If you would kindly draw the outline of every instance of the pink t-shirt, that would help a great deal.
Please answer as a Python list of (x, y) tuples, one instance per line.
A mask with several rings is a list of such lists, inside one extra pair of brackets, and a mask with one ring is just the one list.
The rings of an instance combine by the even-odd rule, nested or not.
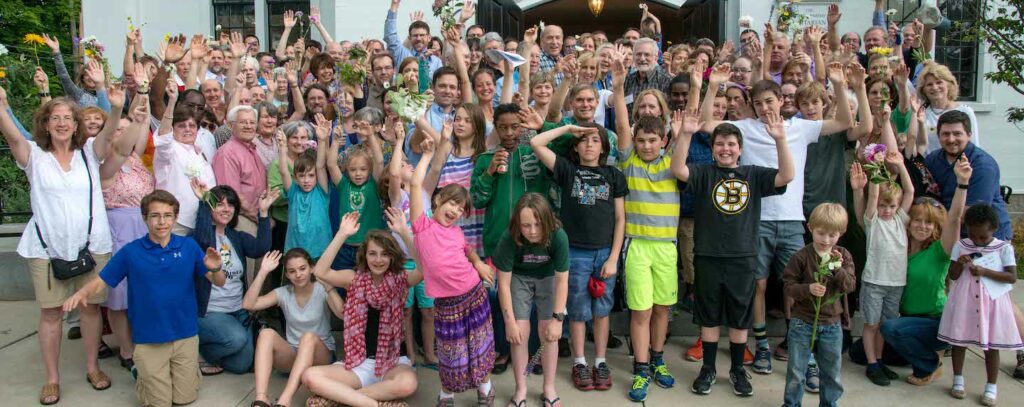
[(480, 277), (466, 255), (466, 240), (462, 230), (456, 225), (446, 228), (430, 217), (423, 215), (412, 223), (414, 238), (424, 276), (427, 296), (434, 298), (454, 297), (464, 295), (480, 283)]

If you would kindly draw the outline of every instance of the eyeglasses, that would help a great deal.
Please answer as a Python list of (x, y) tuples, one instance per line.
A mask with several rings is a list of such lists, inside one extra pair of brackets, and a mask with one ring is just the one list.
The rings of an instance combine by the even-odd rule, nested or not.
[(917, 197), (913, 202), (914, 205), (922, 204), (926, 204), (938, 208), (943, 208), (942, 204), (933, 198), (925, 196)]

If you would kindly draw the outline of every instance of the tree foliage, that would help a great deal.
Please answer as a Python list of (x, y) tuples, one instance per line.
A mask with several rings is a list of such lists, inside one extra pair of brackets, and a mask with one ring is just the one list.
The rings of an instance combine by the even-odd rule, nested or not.
[[(1024, 0), (988, 0), (982, 8), (982, 17), (968, 24), (956, 23), (957, 31), (967, 39), (987, 44), (989, 53), (996, 62), (996, 69), (984, 74), (985, 78), (995, 83), (1002, 84), (1024, 96), (1024, 25), (1021, 20), (1024, 15)], [(1024, 107), (1010, 107), (1007, 111), (1007, 117), (1010, 122), (1024, 121)]]

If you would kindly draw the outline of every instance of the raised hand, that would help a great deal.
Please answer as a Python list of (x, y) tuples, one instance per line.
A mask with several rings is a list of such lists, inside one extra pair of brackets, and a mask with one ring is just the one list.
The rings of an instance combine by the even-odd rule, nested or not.
[(131, 113), (131, 117), (133, 122), (138, 123), (144, 123), (149, 117), (149, 103), (139, 103), (136, 107)]
[(315, 24), (319, 23), (320, 19), (320, 11), (318, 7), (314, 5), (310, 5), (309, 19), (311, 23)]
[[(700, 109), (694, 108), (692, 109), (688, 109), (682, 112), (681, 131), (687, 134), (697, 133), (704, 123), (701, 119)], [(675, 120), (674, 116), (672, 120)]]
[(282, 257), (282, 253), (276, 249), (265, 254), (262, 260), (258, 274), (265, 276), (271, 272), (277, 269), (280, 263)]
[(894, 82), (896, 86), (903, 86), (908, 82), (910, 73), (908, 68), (905, 64), (901, 63), (900, 65), (896, 67), (893, 73)]
[(176, 63), (184, 57), (185, 53), (185, 46), (186, 40), (184, 34), (178, 34), (180, 35), (168, 38), (166, 46), (163, 50), (163, 59), (165, 63), (172, 64)]
[(704, 61), (700, 61), (689, 66), (690, 81), (691, 85), (698, 84), (702, 83), (703, 79), (703, 74), (707, 69), (707, 65)]
[(523, 42), (527, 44), (532, 44), (536, 43), (537, 38), (538, 34), (538, 26), (533, 26), (526, 29), (525, 34), (524, 32)]
[(59, 46), (59, 42), (56, 37), (51, 37), (49, 34), (43, 33), (42, 36), (46, 45), (50, 48), (53, 53), (59, 53), (60, 51)]
[(847, 82), (852, 87), (859, 87), (864, 86), (866, 78), (866, 71), (863, 66), (858, 63), (849, 63), (846, 70)]
[(297, 63), (294, 59), (290, 61), (285, 64), (286, 73), (286, 77), (290, 85), (291, 84), (297, 84)]
[(764, 26), (765, 26), (763, 33), (765, 44), (765, 48), (772, 48), (774, 42), (775, 32), (771, 24), (766, 22)]
[(289, 29), (294, 27), (297, 23), (297, 19), (293, 10), (285, 10), (283, 14), (283, 22), (285, 29)]
[(37, 66), (35, 72), (33, 76), (33, 82), (39, 91), (43, 93), (49, 93), (49, 81), (48, 76), (45, 72), (41, 67)]
[(435, 141), (431, 137), (426, 137), (420, 144), (421, 151), (424, 153), (433, 153), (435, 149)]
[(843, 64), (836, 62), (831, 62), (827, 67), (827, 75), (829, 80), (835, 85), (845, 85), (846, 81), (844, 69)]
[(451, 27), (444, 31), (444, 37), (446, 41), (450, 44), (457, 46), (461, 41), (461, 30), (456, 27)]
[(826, 32), (825, 30), (818, 26), (814, 25), (807, 28), (806, 30), (806, 34), (810, 40), (812, 45), (816, 46), (820, 44), (821, 39), (825, 36)]
[(851, 189), (854, 191), (858, 191), (862, 190), (867, 184), (868, 180), (867, 175), (864, 171), (859, 162), (854, 162), (850, 169), (850, 178)]
[(521, 109), (517, 114), (523, 127), (534, 130), (538, 130), (542, 128), (544, 123), (544, 119), (537, 111), (530, 107)]
[(107, 91), (108, 100), (112, 106), (124, 106), (125, 98), (125, 93), (124, 89), (120, 86), (115, 86), (110, 87)]
[(247, 46), (244, 41), (242, 34), (238, 32), (231, 32), (230, 36), (230, 40), (228, 42), (231, 51), (234, 58), (239, 58), (247, 53)]
[(406, 217), (403, 211), (394, 207), (390, 207), (386, 209), (384, 214), (386, 218), (389, 229), (396, 233), (400, 234), (411, 233), (411, 231), (407, 223)]
[(208, 190), (207, 185), (198, 178), (192, 178), (190, 181), (190, 186), (194, 193), (197, 198), (202, 199)]
[(326, 143), (331, 132), (331, 121), (326, 119), (322, 113), (317, 113), (315, 117), (315, 122), (316, 126), (315, 131), (316, 135), (315, 136), (319, 144), (320, 143)]
[(769, 111), (764, 114), (765, 127), (769, 135), (777, 142), (786, 139), (785, 131), (784, 120), (779, 113)]
[(265, 216), (268, 212), (269, 209), (278, 198), (280, 194), (281, 189), (277, 188), (273, 188), (264, 191), (260, 196), (258, 203), (258, 205), (260, 216)]
[(727, 82), (731, 76), (731, 65), (728, 63), (724, 63), (715, 66), (711, 72), (709, 78), (709, 83), (720, 84)]
[(222, 263), (222, 259), (219, 251), (212, 247), (208, 247), (204, 259), (204, 266), (209, 270), (220, 270)]
[(411, 13), (410, 14), (410, 22), (420, 21), (424, 21), (425, 20), (423, 11), (418, 10)]
[(464, 5), (460, 13), (459, 22), (464, 23), (471, 19), (475, 13), (476, 8), (473, 0), (466, 0)]
[(735, 52), (735, 43), (731, 40), (727, 40), (718, 51), (716, 59), (717, 60), (721, 61), (729, 59)]
[(827, 22), (830, 27), (834, 27), (839, 21), (843, 13), (840, 12), (838, 4), (833, 3), (828, 7), (827, 16)]
[(893, 167), (898, 167), (903, 164), (903, 156), (899, 152), (895, 151), (887, 151), (885, 155), (885, 163)]
[(94, 59), (90, 59), (86, 67), (85, 72), (86, 76), (96, 83), (97, 88), (102, 88), (104, 84), (105, 80), (105, 76), (104, 71), (101, 65)]
[(341, 221), (339, 227), (338, 233), (350, 236), (354, 234), (358, 231), (360, 227), (359, 218), (359, 212), (353, 211), (343, 216)]
[(616, 52), (613, 52), (611, 56), (612, 62), (612, 69), (613, 83), (617, 87), (623, 84), (627, 73), (627, 69), (625, 65), (625, 52), (628, 52), (620, 45), (616, 45)]
[(966, 155), (961, 155), (954, 165), (954, 172), (957, 178), (958, 184), (969, 184), (970, 179), (973, 173), (973, 170), (970, 164)]
[(201, 34), (197, 34), (192, 37), (190, 45), (190, 51), (192, 55), (192, 58), (196, 58), (201, 59), (205, 57), (209, 49), (207, 44), (207, 40), (205, 36)]

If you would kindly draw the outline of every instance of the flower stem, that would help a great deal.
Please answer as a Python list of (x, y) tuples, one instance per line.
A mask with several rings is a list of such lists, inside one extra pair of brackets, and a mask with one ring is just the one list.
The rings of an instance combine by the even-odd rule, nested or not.
[(823, 297), (818, 297), (815, 303), (815, 316), (814, 321), (812, 327), (812, 335), (811, 339), (810, 348), (813, 352), (815, 341), (816, 343), (817, 328), (819, 320), (821, 304)]

